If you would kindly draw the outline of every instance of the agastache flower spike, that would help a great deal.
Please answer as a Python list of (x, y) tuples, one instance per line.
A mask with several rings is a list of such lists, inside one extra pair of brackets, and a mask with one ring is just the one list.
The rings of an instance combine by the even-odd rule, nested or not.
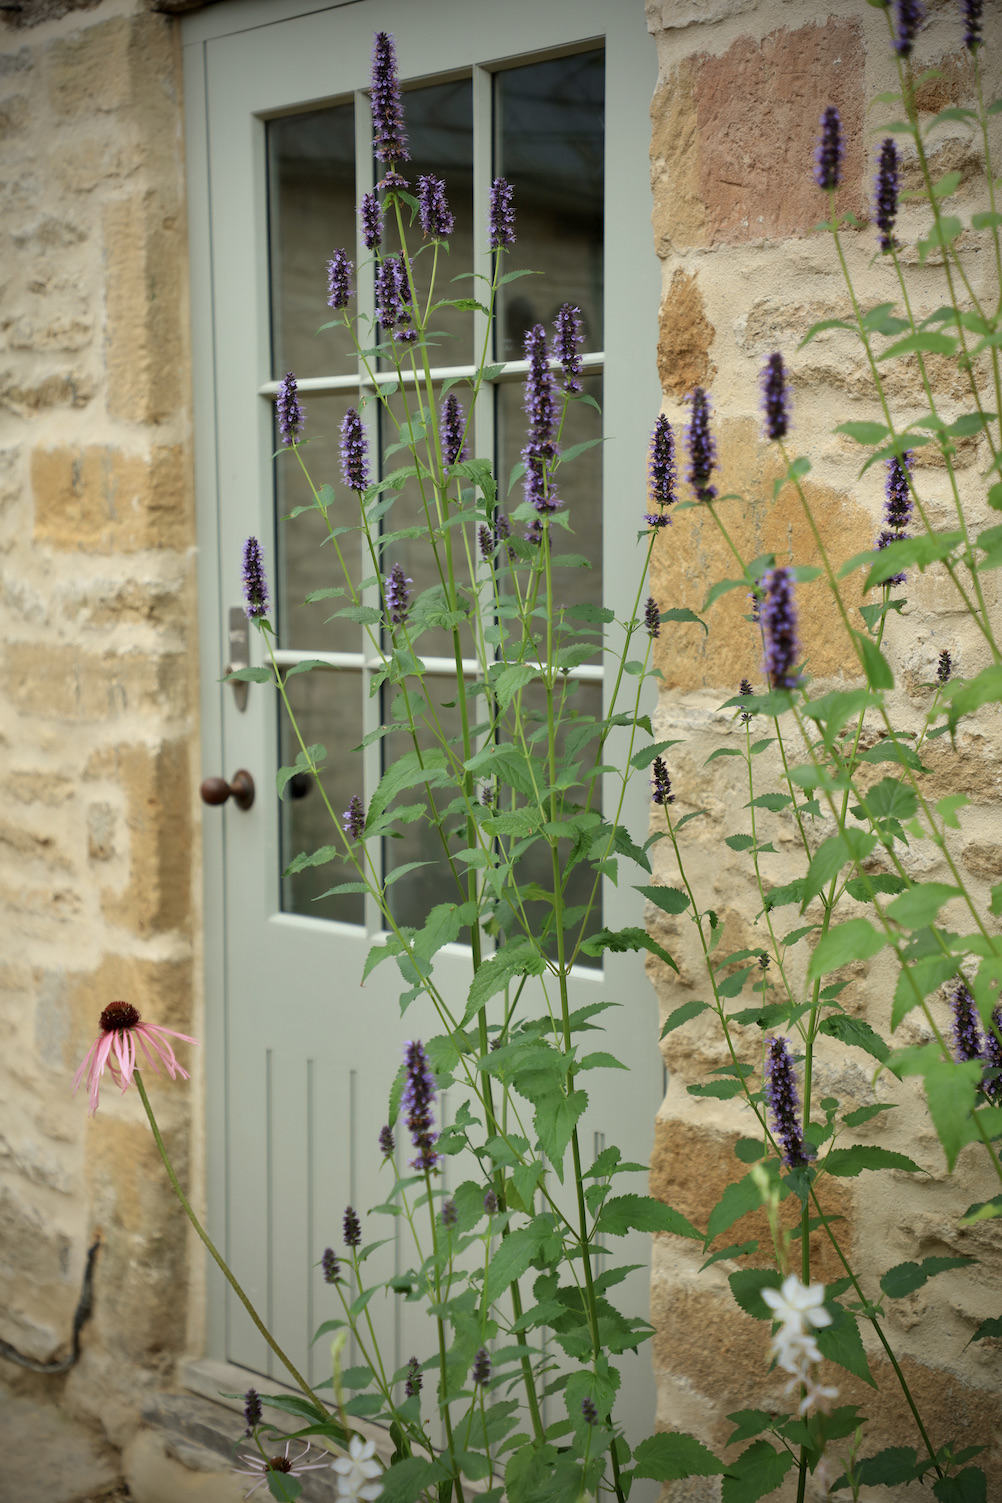
[(421, 1390), (423, 1381), (418, 1360), (415, 1355), (409, 1359), (405, 1384), (405, 1394), (407, 1398), (415, 1397)]
[(578, 394), (583, 390), (581, 380), (582, 368), (581, 357), (576, 347), (583, 342), (584, 337), (579, 317), (580, 309), (567, 301), (558, 311), (554, 324), (555, 330), (554, 351), (561, 364), (563, 375), (563, 390), (568, 394)]
[(391, 622), (398, 625), (405, 622), (408, 614), (409, 591), (407, 587), (414, 581), (410, 578), (405, 576), (401, 564), (393, 564), (390, 574), (385, 581), (385, 598)]
[(801, 681), (795, 671), (799, 650), (793, 582), (790, 570), (780, 567), (767, 572), (760, 581), (766, 593), (759, 612), (765, 638), (765, 669), (772, 688), (795, 689)]
[(530, 420), (528, 441), (521, 454), (526, 469), (524, 481), (525, 498), (541, 516), (552, 514), (561, 504), (554, 492), (547, 470), (559, 452), (553, 437), (557, 418), (554, 383), (549, 364), (545, 330), (541, 324), (536, 324), (525, 334), (524, 351), (529, 367), (524, 390), (524, 409)]
[(363, 242), (367, 250), (372, 250), (380, 245), (382, 234), (382, 213), (378, 197), (374, 191), (363, 193), (358, 212), (362, 228)]
[(471, 1379), (474, 1385), (482, 1386), (488, 1382), (491, 1372), (491, 1363), (489, 1354), (486, 1348), (482, 1346), (476, 1354), (471, 1371)]
[(458, 1221), (458, 1212), (454, 1198), (450, 1198), (443, 1203), (441, 1214), (443, 1225), (447, 1227), (451, 1227), (456, 1225)]
[(493, 1215), (497, 1213), (499, 1208), (499, 1202), (495, 1191), (489, 1188), (485, 1193), (484, 1198), (484, 1210), (489, 1215)]
[(511, 247), (515, 240), (515, 219), (513, 207), (513, 188), (502, 176), (494, 180), (490, 192), (489, 217), (489, 247), (494, 250)]
[(597, 1423), (598, 1416), (596, 1407), (593, 1401), (590, 1397), (586, 1396), (581, 1401), (581, 1413), (587, 1425), (592, 1426)]
[(389, 1125), (385, 1125), (380, 1129), (379, 1138), (379, 1145), (381, 1153), (385, 1159), (392, 1157), (395, 1151), (395, 1140), (393, 1132)]
[[(752, 696), (754, 691), (750, 682), (745, 677), (740, 682), (738, 694), (746, 698)], [(750, 712), (742, 711), (740, 714), (740, 719), (742, 723), (749, 723), (753, 717)]]
[(261, 549), (257, 538), (251, 537), (245, 540), (243, 558), (243, 585), (245, 600), (245, 613), (249, 619), (260, 619), (266, 615), (268, 607), (268, 590)]
[(374, 154), (379, 161), (386, 163), (409, 160), (394, 42), (392, 36), (385, 32), (377, 32), (374, 39), (371, 80), (371, 106)]
[(821, 133), (816, 149), (814, 175), (817, 186), (824, 191), (837, 189), (840, 185), (843, 150), (840, 117), (837, 107), (830, 106), (825, 109), (820, 121)]
[(406, 1082), (402, 1100), (407, 1113), (407, 1124), (417, 1155), (410, 1165), (420, 1172), (430, 1172), (434, 1170), (440, 1156), (433, 1151), (438, 1134), (434, 1130), (431, 1105), (436, 1096), (435, 1084), (424, 1048), (420, 1041), (409, 1041), (405, 1046)]
[(649, 498), (651, 505), (659, 509), (645, 514), (644, 519), (649, 526), (659, 528), (670, 524), (670, 518), (665, 510), (676, 501), (676, 473), (674, 436), (668, 418), (661, 414), (657, 418), (650, 442), (648, 464), (649, 488)]
[(804, 1141), (799, 1120), (799, 1102), (792, 1060), (785, 1039), (777, 1037), (769, 1040), (767, 1050), (765, 1095), (771, 1111), (775, 1134), (782, 1146), (784, 1163), (790, 1168), (806, 1166), (813, 1155)]
[(652, 597), (648, 597), (645, 604), (645, 625), (650, 638), (654, 639), (660, 636), (660, 612), (656, 600)]
[(250, 1436), (252, 1432), (262, 1422), (263, 1412), (261, 1398), (252, 1386), (246, 1392), (244, 1398), (244, 1415), (246, 1426), (246, 1436)]
[(949, 682), (952, 672), (952, 661), (950, 652), (944, 648), (939, 655), (937, 670), (937, 681), (940, 686), (944, 686)]
[(686, 436), (690, 462), (687, 477), (699, 501), (710, 502), (717, 496), (717, 490), (709, 482), (711, 472), (716, 466), (716, 448), (709, 428), (710, 400), (703, 388), (696, 387), (687, 399), (691, 408), (690, 422), (686, 430)]
[(920, 0), (897, 0), (897, 11), (894, 47), (897, 54), (902, 57), (908, 57), (912, 51), (918, 30), (925, 17), (925, 7)]
[(361, 493), (369, 486), (369, 463), (366, 432), (358, 411), (349, 407), (340, 427), (340, 448), (342, 480), (346, 486)]
[(378, 264), (375, 281), (376, 313), (379, 324), (384, 331), (388, 331), (403, 320), (403, 302), (406, 290), (404, 270), (400, 256), (388, 256)]
[(986, 1076), (982, 1088), (989, 1100), (998, 1105), (1002, 1098), (1002, 1036), (1002, 1006), (996, 1006), (991, 1014), (995, 1032), (992, 1027), (986, 1028), (984, 1052), (983, 1056), (987, 1070), (997, 1072)]
[(789, 424), (789, 392), (781, 354), (777, 352), (769, 355), (762, 373), (762, 402), (765, 415), (765, 434), (769, 441), (780, 441), (787, 435)]
[(893, 231), (898, 208), (899, 154), (893, 138), (888, 137), (882, 142), (878, 161), (878, 169), (875, 181), (875, 221), (880, 232), (880, 250), (889, 254), (896, 246)]
[(964, 45), (971, 51), (983, 44), (981, 29), (983, 0), (961, 0), (961, 10), (965, 25)]
[(342, 821), (345, 832), (352, 841), (359, 839), (364, 831), (365, 819), (365, 810), (361, 798), (357, 795), (352, 795), (347, 809), (342, 816)]
[(455, 218), (449, 207), (446, 197), (444, 181), (431, 174), (420, 176), (418, 180), (418, 196), (420, 224), (424, 233), (434, 239), (446, 239), (453, 233), (455, 226)]
[(440, 407), (440, 432), (443, 462), (448, 470), (455, 464), (468, 458), (468, 447), (464, 440), (466, 425), (466, 418), (462, 407), (455, 395), (449, 392)]
[[(885, 483), (885, 527), (876, 540), (875, 547), (882, 550), (892, 542), (904, 539), (907, 535), (904, 530), (912, 512), (912, 499), (908, 481), (913, 455), (907, 450), (901, 457), (891, 456), (886, 462), (887, 479)], [(890, 577), (885, 583), (892, 585), (904, 583), (906, 574), (902, 572)]]
[(675, 800), (666, 766), (662, 758), (659, 756), (654, 759), (651, 783), (652, 793), (652, 801), (659, 806), (672, 805)]
[(289, 371), (282, 380), (276, 398), (276, 414), (280, 437), (283, 444), (288, 446), (297, 442), (304, 425), (305, 419), (298, 397), (297, 381), (293, 373)]
[(956, 1057), (959, 1062), (982, 1059), (982, 1044), (974, 1000), (965, 982), (961, 981), (955, 988), (951, 1001), (951, 1008), (953, 1016), (953, 1035)]
[(341, 1281), (340, 1261), (331, 1247), (324, 1250), (321, 1260), (321, 1266), (325, 1283), (334, 1284)]
[(327, 263), (328, 281), (328, 306), (335, 309), (345, 308), (352, 294), (350, 282), (355, 267), (343, 249), (338, 249)]
[(359, 1218), (353, 1207), (349, 1205), (344, 1212), (343, 1225), (343, 1236), (345, 1244), (350, 1248), (355, 1249), (361, 1242), (362, 1236)]

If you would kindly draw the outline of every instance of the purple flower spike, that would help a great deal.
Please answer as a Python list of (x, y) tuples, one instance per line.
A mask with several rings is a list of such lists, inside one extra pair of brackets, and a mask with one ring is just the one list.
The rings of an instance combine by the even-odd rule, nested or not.
[(409, 606), (409, 592), (408, 587), (414, 580), (405, 576), (401, 565), (398, 563), (393, 565), (390, 573), (385, 582), (385, 598), (390, 620), (395, 625), (403, 624), (407, 618)]
[(338, 249), (327, 264), (328, 278), (328, 306), (335, 309), (341, 309), (347, 306), (349, 299), (354, 293), (349, 284), (355, 267), (343, 249)]
[(340, 1261), (331, 1247), (324, 1250), (321, 1260), (322, 1271), (326, 1283), (333, 1284), (339, 1282), (341, 1277), (340, 1268)]
[(825, 191), (835, 190), (840, 186), (843, 154), (840, 117), (837, 107), (830, 106), (825, 109), (820, 121), (821, 133), (815, 153), (815, 181), (818, 187)]
[(450, 209), (446, 198), (444, 181), (430, 174), (419, 176), (418, 184), (419, 219), (424, 233), (434, 239), (446, 239), (453, 233), (455, 226), (455, 218)]
[(920, 26), (925, 17), (925, 7), (920, 0), (897, 0), (894, 49), (900, 57), (908, 57), (913, 49), (915, 39)]
[(474, 1385), (482, 1386), (488, 1382), (491, 1374), (491, 1363), (489, 1354), (486, 1347), (481, 1347), (476, 1354), (471, 1371), (471, 1379)]
[(379, 1146), (383, 1157), (387, 1159), (392, 1157), (395, 1151), (395, 1140), (393, 1132), (389, 1125), (385, 1125), (380, 1129), (379, 1138)]
[(799, 1119), (799, 1100), (792, 1059), (785, 1039), (778, 1037), (769, 1040), (767, 1048), (765, 1094), (772, 1115), (774, 1132), (782, 1147), (784, 1163), (790, 1168), (806, 1166), (814, 1156), (804, 1140)]
[(790, 401), (786, 375), (781, 354), (777, 352), (769, 355), (762, 373), (762, 403), (765, 416), (765, 434), (769, 441), (781, 441), (788, 433)]
[(998, 1006), (993, 1009), (992, 1018), (993, 1027), (986, 1029), (984, 1052), (983, 1056), (987, 1072), (982, 1088), (989, 1100), (996, 1104), (1002, 1102), (1002, 1031), (1002, 1006)]
[(263, 1415), (261, 1398), (252, 1386), (246, 1392), (244, 1398), (244, 1416), (247, 1428), (246, 1435), (250, 1436), (253, 1430), (262, 1423)]
[(343, 1237), (346, 1245), (353, 1249), (360, 1245), (362, 1238), (361, 1226), (358, 1216), (353, 1207), (349, 1205), (344, 1212), (343, 1225)]
[(982, 1044), (975, 1005), (971, 994), (965, 982), (960, 981), (954, 991), (951, 1001), (951, 1008), (953, 1016), (953, 1035), (956, 1057), (960, 1062), (982, 1058)]
[(377, 194), (373, 191), (363, 194), (358, 211), (362, 229), (363, 242), (367, 250), (372, 250), (380, 245), (382, 236), (382, 212)]
[(245, 613), (249, 619), (261, 618), (266, 615), (268, 606), (268, 590), (261, 549), (257, 538), (251, 537), (245, 541), (243, 556), (243, 584), (245, 599)]
[(496, 1193), (493, 1189), (489, 1189), (485, 1192), (484, 1199), (484, 1210), (489, 1215), (493, 1215), (497, 1213), (499, 1208), (499, 1203)]
[(490, 193), (489, 220), (489, 243), (492, 250), (508, 248), (515, 242), (515, 219), (513, 205), (513, 188), (504, 178), (499, 177), (493, 181)]
[(645, 603), (644, 613), (645, 617), (645, 626), (649, 636), (652, 640), (660, 636), (660, 611), (656, 600), (652, 597), (648, 597)]
[(952, 673), (952, 660), (950, 652), (945, 649), (940, 652), (937, 667), (937, 682), (941, 687), (946, 685), (950, 680)]
[(375, 279), (376, 313), (379, 324), (384, 331), (388, 331), (403, 320), (404, 311), (403, 304), (407, 292), (405, 271), (400, 256), (390, 256), (383, 259), (378, 265)]
[(875, 182), (874, 215), (877, 226), (880, 231), (880, 250), (887, 254), (896, 248), (893, 230), (897, 215), (900, 158), (894, 139), (887, 136), (881, 145)]
[(303, 410), (299, 402), (297, 384), (294, 374), (289, 371), (282, 380), (276, 399), (276, 413), (281, 441), (286, 445), (291, 445), (297, 442), (305, 421)]
[(465, 442), (466, 418), (463, 408), (454, 394), (449, 392), (440, 407), (440, 433), (443, 462), (447, 470), (455, 464), (468, 458), (468, 447)]
[(675, 801), (675, 796), (672, 792), (670, 778), (665, 764), (662, 758), (659, 756), (654, 758), (653, 773), (651, 780), (652, 802), (660, 806), (672, 805)]
[[(743, 697), (751, 697), (754, 692), (751, 683), (744, 677), (740, 682), (738, 694)], [(751, 712), (742, 711), (740, 714), (740, 719), (742, 723), (749, 723), (753, 717)]]
[(686, 476), (700, 502), (710, 502), (717, 496), (716, 488), (709, 483), (711, 471), (716, 467), (716, 449), (709, 425), (711, 407), (708, 394), (701, 387), (696, 387), (687, 399), (691, 408), (690, 422), (686, 430), (686, 437), (690, 463)]
[(421, 1392), (423, 1381), (417, 1357), (413, 1356), (409, 1359), (405, 1387), (405, 1394), (408, 1399), (416, 1396)]
[(558, 311), (554, 324), (555, 330), (554, 351), (561, 364), (563, 375), (563, 390), (570, 395), (580, 393), (583, 389), (581, 380), (582, 368), (581, 357), (576, 347), (583, 342), (584, 336), (579, 316), (581, 310), (568, 302), (563, 304)]
[(456, 1225), (458, 1221), (458, 1212), (454, 1198), (449, 1198), (443, 1204), (441, 1214), (443, 1225), (447, 1227), (451, 1227)]
[(407, 1124), (417, 1155), (411, 1162), (411, 1167), (421, 1172), (430, 1172), (434, 1170), (440, 1156), (434, 1152), (434, 1145), (437, 1140), (432, 1112), (432, 1103), (436, 1098), (435, 1082), (421, 1041), (410, 1041), (405, 1046), (406, 1081), (402, 1102), (407, 1114)]
[(361, 493), (369, 486), (369, 463), (366, 431), (357, 409), (348, 408), (340, 428), (340, 450), (342, 479), (346, 486)]
[[(887, 478), (885, 484), (885, 505), (884, 516), (885, 526), (876, 540), (875, 547), (881, 550), (893, 542), (903, 540), (907, 535), (905, 528), (910, 518), (913, 503), (908, 481), (908, 475), (911, 469), (913, 456), (911, 451), (906, 451), (901, 457), (891, 456), (885, 463)], [(886, 584), (899, 585), (905, 582), (906, 574), (902, 572), (888, 578)]]
[(350, 840), (355, 841), (361, 837), (364, 831), (365, 821), (365, 810), (362, 801), (358, 795), (352, 795), (348, 808), (341, 817), (344, 830)]
[(581, 1412), (586, 1424), (593, 1427), (597, 1422), (598, 1416), (595, 1404), (590, 1397), (586, 1396), (581, 1400)]
[(965, 25), (964, 45), (972, 51), (983, 44), (981, 29), (983, 0), (961, 0), (961, 10)]
[(668, 419), (662, 414), (657, 418), (650, 442), (648, 462), (650, 512), (644, 515), (645, 522), (651, 527), (658, 528), (671, 524), (666, 509), (676, 502), (676, 473), (674, 436)]
[(371, 106), (374, 154), (379, 161), (386, 163), (409, 160), (394, 42), (390, 33), (377, 32), (374, 39), (371, 80)]
[(550, 370), (545, 330), (541, 324), (536, 324), (525, 335), (524, 350), (529, 366), (524, 392), (524, 409), (530, 420), (528, 441), (521, 454), (525, 467), (524, 490), (525, 498), (541, 517), (552, 514), (561, 504), (555, 493), (548, 471), (559, 451), (554, 439), (557, 417), (554, 380)]
[(769, 571), (761, 581), (766, 594), (760, 609), (761, 621), (765, 637), (765, 670), (772, 688), (795, 689), (801, 680), (795, 671), (800, 650), (797, 634), (796, 610), (792, 575), (788, 569), (780, 567)]

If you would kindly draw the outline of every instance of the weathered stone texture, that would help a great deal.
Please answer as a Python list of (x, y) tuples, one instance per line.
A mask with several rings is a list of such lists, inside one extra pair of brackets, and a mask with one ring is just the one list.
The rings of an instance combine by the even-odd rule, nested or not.
[(709, 353), (715, 333), (707, 320), (703, 301), (696, 276), (677, 269), (661, 308), (659, 324), (658, 365), (663, 391), (679, 400), (696, 385), (706, 386), (711, 382), (716, 369), (710, 362)]
[[(114, 997), (134, 998), (149, 1019), (200, 1035), (192, 956), (192, 506), (180, 65), (175, 24), (137, 0), (107, 6), (63, 0), (22, 0), (21, 9), (0, 14), (0, 800), (0, 920), (5, 938), (0, 983), (0, 1335), (42, 1359), (65, 1349), (88, 1245), (101, 1230), (95, 1305), (79, 1366), (58, 1384), (67, 1404), (122, 1445), (135, 1428), (141, 1391), (166, 1377), (186, 1331), (187, 1235), (162, 1173), (145, 1119), (107, 1083), (100, 1117), (88, 1124), (85, 1095), (70, 1096), (71, 1077), (95, 1035), (101, 1010)], [(151, 1078), (150, 1086), (184, 1175), (190, 1136), (187, 1089)]]

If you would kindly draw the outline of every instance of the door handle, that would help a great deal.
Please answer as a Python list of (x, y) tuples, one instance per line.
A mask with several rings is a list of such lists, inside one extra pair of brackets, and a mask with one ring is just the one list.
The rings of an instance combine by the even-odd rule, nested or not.
[(241, 769), (235, 773), (230, 784), (223, 777), (209, 777), (200, 784), (200, 797), (205, 804), (215, 806), (223, 804), (231, 797), (240, 810), (249, 810), (254, 803), (255, 789), (253, 778), (248, 771)]

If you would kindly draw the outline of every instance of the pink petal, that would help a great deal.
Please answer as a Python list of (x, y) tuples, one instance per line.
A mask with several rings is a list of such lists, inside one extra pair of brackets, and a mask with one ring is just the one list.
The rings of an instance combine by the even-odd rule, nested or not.
[(74, 1076), (72, 1090), (75, 1095), (91, 1062), (100, 1040), (96, 1039), (91, 1045), (83, 1061), (77, 1070)]

